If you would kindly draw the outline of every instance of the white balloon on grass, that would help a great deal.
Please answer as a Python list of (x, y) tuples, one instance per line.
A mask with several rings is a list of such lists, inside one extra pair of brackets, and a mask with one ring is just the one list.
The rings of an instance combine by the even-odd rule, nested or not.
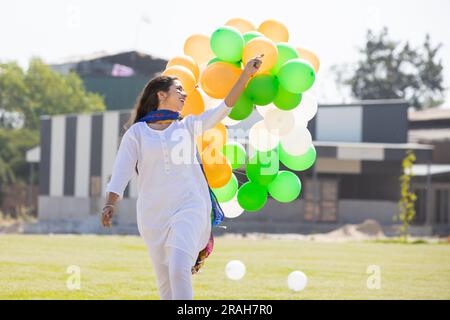
[(292, 130), (295, 124), (295, 119), (293, 113), (286, 111), (278, 109), (274, 109), (266, 112), (264, 119), (265, 126), (268, 131), (277, 135), (280, 136), (286, 135), (288, 133)]
[(289, 133), (285, 135), (280, 137), (280, 141), (282, 146), (285, 151), (291, 155), (301, 155), (307, 152), (312, 144), (312, 139), (311, 135), (309, 131), (306, 127), (296, 125)]
[(306, 286), (308, 281), (306, 276), (303, 272), (299, 271), (295, 271), (291, 273), (290, 273), (287, 280), (288, 284), (288, 288), (294, 291), (299, 291), (303, 290)]
[(249, 132), (249, 142), (252, 147), (259, 151), (268, 151), (273, 149), (278, 146), (280, 139), (275, 133), (275, 131), (272, 133), (267, 130), (263, 119), (252, 126)]
[(225, 217), (230, 218), (235, 218), (241, 215), (244, 211), (244, 210), (239, 204), (237, 200), (237, 192), (236, 195), (230, 200), (226, 202), (221, 202), (220, 205), (224, 213)]
[(237, 260), (231, 260), (233, 261), (228, 262), (225, 269), (225, 272), (228, 278), (232, 280), (238, 280), (242, 279), (245, 274), (246, 270), (245, 266), (241, 261)]
[(318, 110), (318, 106), (317, 101), (315, 97), (309, 93), (305, 93), (302, 95), (302, 99), (300, 103), (297, 107), (292, 110), (296, 118), (296, 123), (308, 122), (309, 121), (315, 116)]

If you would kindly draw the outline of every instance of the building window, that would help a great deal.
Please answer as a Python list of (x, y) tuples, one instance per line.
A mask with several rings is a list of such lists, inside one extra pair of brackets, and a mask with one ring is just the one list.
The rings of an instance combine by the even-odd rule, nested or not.
[(396, 201), (400, 199), (399, 192), (400, 188), (399, 177), (398, 175), (374, 174), (363, 174), (359, 175), (340, 175), (339, 192), (339, 199), (358, 200), (373, 200)]
[(315, 183), (313, 179), (307, 179), (305, 185), (305, 191), (304, 195), (305, 203), (305, 209), (304, 220), (312, 222), (336, 222), (337, 220), (338, 186), (337, 179), (327, 178), (318, 178)]
[(436, 220), (436, 224), (445, 225), (449, 224), (449, 197), (450, 189), (437, 189), (435, 193), (435, 208)]
[(416, 213), (415, 215), (412, 223), (415, 225), (422, 225), (426, 223), (427, 200), (427, 190), (424, 188), (416, 188), (414, 191), (417, 197), (417, 199), (414, 204)]

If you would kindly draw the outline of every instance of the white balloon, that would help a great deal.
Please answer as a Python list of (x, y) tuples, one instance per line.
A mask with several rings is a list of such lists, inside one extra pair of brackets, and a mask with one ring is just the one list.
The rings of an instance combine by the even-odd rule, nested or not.
[(265, 106), (260, 106), (256, 105), (256, 109), (259, 114), (263, 117), (265, 117), (265, 115), (268, 111), (276, 109), (278, 109), (274, 104), (270, 104)]
[(303, 290), (306, 286), (308, 281), (307, 277), (303, 272), (299, 271), (295, 271), (291, 273), (290, 273), (287, 280), (288, 284), (288, 288), (294, 291), (299, 291)]
[(249, 132), (249, 142), (251, 146), (259, 151), (268, 151), (274, 149), (279, 143), (280, 139), (277, 135), (273, 134), (266, 129), (263, 119), (252, 126)]
[(288, 111), (281, 110), (277, 108), (277, 109), (267, 111), (265, 114), (264, 121), (266, 129), (270, 132), (276, 135), (281, 136), (285, 135), (290, 132), (293, 128), (295, 124), (295, 118), (292, 112)]
[(227, 116), (228, 117), (226, 117), (220, 122), (223, 124), (227, 126), (233, 126), (240, 123), (240, 120), (236, 120), (232, 119)]
[(296, 123), (306, 122), (306, 123), (312, 119), (316, 114), (318, 110), (318, 105), (315, 97), (309, 93), (304, 93), (302, 97), (301, 103), (297, 107), (293, 109), (296, 119)]
[(280, 141), (283, 148), (286, 152), (292, 155), (301, 155), (307, 152), (312, 144), (312, 139), (311, 135), (309, 131), (306, 127), (300, 126), (295, 126), (289, 133), (285, 135), (280, 137)]
[(245, 265), (242, 262), (238, 260), (233, 260), (229, 262), (228, 262), (225, 269), (225, 272), (228, 278), (232, 280), (240, 280), (245, 275), (246, 269)]
[(221, 208), (224, 213), (225, 217), (230, 218), (235, 218), (241, 215), (244, 211), (244, 210), (239, 204), (237, 200), (237, 192), (236, 195), (229, 201), (225, 202), (221, 202), (220, 205)]

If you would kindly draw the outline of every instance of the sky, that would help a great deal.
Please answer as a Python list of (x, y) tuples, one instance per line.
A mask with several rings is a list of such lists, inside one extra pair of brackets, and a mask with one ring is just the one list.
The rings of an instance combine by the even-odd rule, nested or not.
[[(0, 62), (17, 61), (26, 69), (30, 57), (38, 56), (48, 63), (57, 63), (70, 60), (70, 57), (89, 55), (101, 52), (114, 53), (131, 50), (136, 50), (166, 59), (182, 54), (185, 39), (195, 33), (211, 34), (215, 29), (225, 24), (227, 20), (237, 17), (245, 18), (257, 25), (268, 19), (277, 19), (288, 27), (290, 34), (289, 43), (298, 46), (305, 46), (315, 50), (321, 61), (321, 66), (314, 89), (319, 101), (329, 103), (340, 102), (347, 96), (335, 84), (330, 66), (353, 63), (358, 60), (358, 47), (362, 47), (368, 27), (377, 32), (384, 26), (388, 26), (391, 39), (410, 42), (414, 46), (421, 46), (427, 33), (431, 34), (432, 44), (443, 43), (440, 56), (444, 64), (444, 86), (450, 88), (450, 0), (317, 0), (311, 1), (295, 0), (226, 0), (199, 0), (195, 1), (169, 0), (160, 1), (150, 0), (117, 0), (113, 1), (99, 0), (0, 0)], [(450, 93), (448, 89), (445, 107), (450, 107)]]

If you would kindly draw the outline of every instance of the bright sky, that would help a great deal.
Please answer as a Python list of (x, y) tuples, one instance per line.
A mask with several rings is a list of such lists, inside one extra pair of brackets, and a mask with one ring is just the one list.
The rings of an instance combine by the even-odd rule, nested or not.
[[(318, 75), (318, 84), (315, 91), (321, 102), (337, 102), (342, 99), (336, 90), (330, 66), (337, 64), (354, 62), (358, 57), (357, 47), (362, 45), (368, 28), (378, 30), (387, 25), (392, 39), (404, 41), (408, 40), (414, 45), (421, 45), (426, 33), (430, 33), (433, 44), (443, 43), (441, 54), (444, 64), (445, 87), (450, 87), (450, 0), (307, 0), (226, 0), (219, 1), (145, 0), (57, 0), (0, 0), (0, 62), (16, 60), (25, 68), (31, 56), (41, 56), (45, 62), (52, 63), (63, 61), (72, 56), (88, 55), (102, 51), (114, 53), (134, 49), (167, 59), (183, 53), (184, 40), (193, 33), (210, 34), (230, 18), (241, 17), (249, 20), (257, 25), (267, 19), (276, 19), (284, 23), (290, 31), (290, 44), (313, 48), (321, 59), (321, 69)], [(447, 90), (448, 101), (445, 106), (450, 107), (450, 94)], [(144, 22), (143, 16), (149, 23)]]

